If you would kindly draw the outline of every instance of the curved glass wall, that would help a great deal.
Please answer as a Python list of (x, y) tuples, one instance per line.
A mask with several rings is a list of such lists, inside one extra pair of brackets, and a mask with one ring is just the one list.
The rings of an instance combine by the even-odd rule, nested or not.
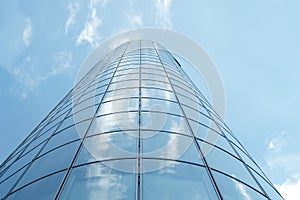
[(97, 63), (0, 166), (0, 198), (6, 199), (169, 199), (282, 199), (265, 175), (207, 101), (196, 87), (171, 53), (159, 45), (150, 41), (131, 41), (120, 46)]

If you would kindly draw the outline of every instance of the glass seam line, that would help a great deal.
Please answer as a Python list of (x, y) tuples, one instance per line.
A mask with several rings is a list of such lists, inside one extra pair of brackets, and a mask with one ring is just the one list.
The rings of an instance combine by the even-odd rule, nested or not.
[(180, 103), (176, 93), (171, 82), (164, 65), (160, 58), (160, 57), (157, 50), (156, 46), (154, 45), (155, 50), (157, 55), (159, 58), (166, 75), (166, 76), (173, 91), (176, 99), (177, 99), (179, 106), (180, 107), (182, 111), (187, 124), (191, 133), (193, 137), (194, 145), (195, 143), (197, 148), (205, 165), (205, 168), (207, 172), (213, 186), (219, 199), (222, 200), (223, 200), (222, 196), (215, 181), (211, 172), (208, 166), (207, 162), (204, 157), (202, 151), (199, 146), (195, 138), (195, 136), (191, 128), (186, 116), (182, 107)]
[(136, 199), (139, 200), (141, 199), (141, 163), (141, 137), (140, 139), (141, 133), (141, 39), (139, 42), (139, 100), (138, 115), (139, 119), (138, 134), (138, 154), (137, 165), (138, 169), (137, 178), (137, 189), (136, 187), (137, 194)]
[[(75, 162), (83, 145), (83, 141), (84, 142), (87, 135), (93, 122), (96, 117), (98, 110), (100, 109), (101, 103), (103, 100), (111, 82), (113, 78), (113, 76), (112, 76), (109, 84), (108, 84), (105, 92), (101, 99), (99, 104), (87, 129), (82, 139), (81, 140), (80, 146), (78, 148), (70, 165), (62, 181), (56, 194), (54, 199), (56, 200), (59, 199), (60, 196), (68, 178)], [(121, 57), (113, 75), (114, 75), (118, 68), (124, 54), (125, 53), (128, 46), (128, 44), (127, 44)], [(94, 67), (90, 70), (93, 70), (96, 65), (94, 65)]]

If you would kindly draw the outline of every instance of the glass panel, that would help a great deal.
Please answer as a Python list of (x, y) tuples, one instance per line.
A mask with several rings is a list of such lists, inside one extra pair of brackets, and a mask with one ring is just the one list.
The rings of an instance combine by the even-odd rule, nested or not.
[(177, 68), (170, 67), (166, 67), (166, 70), (169, 76), (170, 76), (170, 74), (174, 76), (177, 76), (182, 79), (182, 77), (180, 73), (179, 73)]
[(139, 118), (138, 112), (127, 112), (123, 113), (119, 113), (102, 116), (98, 117), (94, 120), (93, 125), (88, 134), (89, 135), (91, 135), (106, 132), (119, 131), (131, 129), (138, 129), (138, 116)]
[(71, 164), (72, 159), (73, 159), (79, 145), (79, 142), (73, 142), (73, 143), (66, 145), (46, 154), (33, 161), (33, 163), (18, 184), (16, 188), (20, 188), (19, 187), (31, 182), (31, 181), (35, 180), (44, 176), (66, 168)]
[(115, 74), (114, 77), (113, 82), (121, 80), (138, 79), (139, 77), (139, 71), (140, 67), (132, 67), (122, 70), (119, 69)]
[(119, 112), (138, 111), (139, 103), (139, 99), (137, 98), (129, 98), (125, 99), (115, 100), (107, 102), (101, 104), (100, 109), (98, 112), (98, 115), (102, 115)]
[(148, 112), (142, 112), (141, 115), (141, 128), (144, 129), (169, 131), (177, 133), (181, 133), (183, 134), (190, 135), (190, 132), (187, 126), (186, 121), (184, 117), (176, 116), (164, 113)]
[(242, 158), (243, 161), (258, 173), (259, 173), (263, 176), (265, 177), (262, 172), (260, 168), (259, 170), (259, 167), (247, 156), (249, 155), (247, 155), (237, 147), (235, 145), (235, 148), (238, 153)]
[[(170, 90), (172, 89), (170, 85), (167, 81), (168, 80), (156, 80), (146, 79), (142, 79), (141, 84), (142, 87), (153, 87), (163, 89)], [(167, 82), (164, 82), (165, 81)]]
[(163, 158), (177, 160), (181, 160), (195, 163), (199, 164), (203, 164), (202, 160), (200, 160), (199, 154), (191, 137), (184, 136), (182, 135), (162, 132), (148, 131), (141, 131), (141, 137), (144, 138), (142, 142), (143, 143), (142, 147), (143, 157), (156, 158)]
[[(89, 106), (83, 109), (79, 110), (78, 111), (78, 107), (75, 107), (73, 111), (69, 114), (74, 116), (71, 118), (75, 118), (77, 120), (73, 122), (78, 122), (85, 121), (85, 120), (93, 118), (94, 115), (97, 108), (99, 104), (92, 104), (92, 103), (88, 105)], [(61, 130), (71, 125), (67, 123), (69, 122), (64, 123), (66, 124), (62, 124), (62, 126), (58, 129)], [(73, 123), (72, 121), (71, 123)]]
[[(196, 137), (207, 142), (211, 144), (219, 147), (223, 149), (236, 156), (236, 154), (233, 149), (230, 145), (228, 141), (222, 136), (214, 131), (210, 129), (209, 129), (201, 124), (196, 123), (190, 120), (189, 119), (190, 126), (191, 124), (192, 129), (196, 135)], [(206, 143), (202, 143), (200, 144), (204, 146), (201, 148), (212, 148), (211, 145), (206, 145)]]
[(107, 88), (107, 85), (100, 85), (102, 86), (98, 86), (96, 89), (95, 95), (98, 94), (103, 94)]
[(15, 183), (23, 172), (24, 171), (24, 167), (23, 169), (19, 171), (12, 176), (5, 180), (4, 182), (0, 183), (0, 189), (1, 187), (0, 194), (0, 199), (1, 199), (8, 193), (11, 188)]
[(115, 75), (113, 79), (112, 78), (112, 83), (120, 82), (124, 81), (133, 80), (139, 79), (139, 68), (134, 68), (136, 69), (130, 69), (125, 71), (125, 74), (119, 75)]
[(169, 100), (176, 101), (176, 99), (174, 93), (170, 91), (162, 90), (158, 89), (142, 88), (142, 97), (156, 97), (161, 99), (165, 99)]
[(32, 151), (32, 150), (37, 148), (41, 146), (40, 145), (46, 141), (50, 136), (46, 134), (45, 134), (41, 136), (32, 141), (27, 148), (26, 147), (24, 152), (22, 152), (21, 157), (25, 156), (27, 154)]
[(209, 166), (210, 167), (220, 171), (238, 179), (244, 182), (257, 189), (258, 190), (260, 190), (257, 184), (246, 168), (244, 164), (236, 158), (221, 150), (217, 148), (213, 148), (205, 157)]
[(234, 200), (239, 199), (252, 200), (263, 200), (267, 199), (266, 197), (254, 190), (240, 182), (236, 180), (224, 175), (214, 171), (212, 171), (213, 176), (221, 193), (224, 200)]
[(144, 158), (143, 163), (144, 170), (148, 171), (156, 165), (159, 166), (167, 164), (167, 166), (159, 170), (143, 174), (143, 182), (142, 186), (143, 194), (143, 199), (147, 200), (148, 199), (190, 199), (188, 200), (199, 199), (207, 200), (209, 199), (214, 200), (218, 198), (210, 180), (205, 169), (205, 168), (197, 166), (175, 162), (166, 161), (150, 160), (145, 160)]
[(54, 116), (57, 118), (53, 118), (50, 123), (54, 125), (55, 124), (56, 124), (64, 119), (64, 118), (67, 112), (68, 114), (69, 110), (68, 108), (67, 110), (66, 110), (63, 112), (59, 113), (59, 116)]
[[(42, 154), (51, 150), (66, 143), (73, 141), (80, 138), (85, 133), (78, 133), (75, 125), (72, 126), (60, 132), (52, 137), (45, 147), (42, 152)], [(90, 121), (86, 121), (84, 122), (76, 125), (81, 126), (87, 126), (89, 122)]]
[[(142, 68), (142, 73), (147, 73), (158, 74), (159, 75), (164, 74), (164, 71), (156, 69), (150, 68), (144, 68), (144, 65)], [(148, 65), (146, 66), (150, 66), (152, 65)]]
[[(121, 171), (114, 170), (110, 167), (102, 163), (95, 164), (87, 165), (73, 169), (63, 190), (62, 194), (59, 199), (61, 200), (68, 199), (92, 199), (90, 200), (107, 199), (113, 200), (122, 199), (128, 199), (130, 200), (135, 199), (136, 173), (128, 173)], [(135, 160), (132, 160), (125, 165), (135, 166)]]
[(174, 86), (177, 86), (183, 89), (184, 90), (188, 91), (196, 95), (195, 91), (194, 91), (192, 86), (187, 83), (189, 82), (184, 81), (181, 79), (177, 77), (173, 77), (172, 79), (171, 77), (171, 81)]
[(235, 137), (232, 137), (234, 136), (226, 132), (224, 132), (224, 133), (229, 140), (235, 145), (239, 147), (240, 149), (244, 150), (244, 149), (240, 144)]
[(56, 174), (55, 174), (33, 183), (29, 185), (14, 193), (8, 197), (8, 200), (18, 199), (27, 200), (39, 199), (40, 200), (50, 200), (54, 199), (55, 196), (61, 181), (65, 173), (66, 172), (61, 172)]
[(187, 118), (192, 119), (196, 121), (201, 121), (202, 118), (206, 118), (206, 116), (205, 116), (198, 111), (199, 106), (197, 104), (193, 104), (195, 105), (191, 105), (194, 107), (189, 107), (182, 105), (182, 107)]
[(197, 100), (195, 93), (191, 90), (188, 91), (176, 86), (174, 86), (174, 88), (175, 92), (182, 95), (187, 97), (191, 99), (195, 99), (195, 101), (197, 101), (196, 98)]
[(220, 136), (217, 141), (215, 145), (227, 151), (232, 154), (232, 155), (237, 156), (233, 149), (230, 145), (228, 141), (222, 136)]
[(156, 73), (152, 74), (154, 73), (148, 73), (144, 72), (141, 74), (141, 78), (144, 79), (148, 79), (153, 80), (153, 82), (157, 81), (168, 82), (168, 78), (165, 75), (165, 73)]
[[(42, 132), (38, 135), (39, 139), (42, 135), (43, 137), (41, 138), (49, 138), (53, 133), (56, 129), (59, 123), (53, 126), (53, 124), (47, 125), (47, 128), (45, 127)], [(30, 145), (32, 146), (32, 143), (34, 143), (37, 141), (33, 141)], [(42, 139), (41, 141), (43, 141)]]
[(196, 137), (214, 144), (216, 143), (218, 138), (220, 137), (220, 133), (217, 132), (215, 127), (212, 127), (214, 124), (210, 119), (203, 117), (201, 121), (204, 124), (201, 124), (192, 120), (188, 120), (191, 127)]
[(69, 117), (64, 119), (62, 123), (58, 129), (58, 131), (62, 130), (74, 124), (74, 119), (72, 114), (70, 117), (69, 115)]
[(257, 173), (252, 170), (251, 170), (253, 174), (258, 181), (259, 183), (265, 191), (270, 198), (270, 199), (275, 200), (283, 200), (283, 199), (271, 185), (257, 174)]
[(122, 158), (127, 157), (136, 157), (137, 147), (137, 141), (138, 131), (127, 131), (125, 132), (111, 133), (103, 134), (86, 138), (86, 139), (82, 148), (76, 161), (76, 165), (88, 162), (97, 161), (108, 159)]
[[(177, 96), (178, 98), (180, 103), (184, 105), (186, 105), (192, 107), (196, 106), (198, 109), (199, 103), (199, 102), (197, 98), (198, 97), (192, 97), (194, 98), (190, 99), (178, 93), (177, 92)], [(199, 107), (199, 111), (203, 113), (205, 113), (207, 112), (204, 112), (204, 108), (203, 107)]]
[(131, 98), (135, 97), (139, 97), (139, 90), (136, 86), (136, 88), (126, 88), (118, 90), (111, 91), (106, 93), (104, 97), (103, 102), (110, 101), (116, 99), (121, 99), (131, 97)]
[(127, 69), (135, 68), (139, 68), (141, 66), (138, 64), (134, 64), (128, 65), (120, 64), (119, 68), (118, 66), (118, 71), (124, 70)]
[(33, 149), (33, 150), (29, 152), (25, 155), (17, 160), (12, 164), (1, 178), (2, 179), (6, 178), (12, 174), (13, 173), (20, 169), (32, 161), (40, 150), (44, 144), (45, 143), (41, 144), (37, 147)]
[(127, 80), (129, 81), (124, 81), (113, 83), (110, 84), (109, 89), (109, 90), (113, 90), (126, 88), (131, 87), (138, 87), (139, 85), (139, 81), (137, 80)]
[(165, 100), (149, 98), (142, 98), (141, 109), (145, 111), (155, 111), (171, 113), (179, 115), (182, 115), (181, 109), (177, 103)]

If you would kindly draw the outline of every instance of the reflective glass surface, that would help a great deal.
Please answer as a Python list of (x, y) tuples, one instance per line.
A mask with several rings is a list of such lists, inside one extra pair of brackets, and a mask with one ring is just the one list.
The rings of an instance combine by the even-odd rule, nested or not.
[(226, 200), (251, 199), (282, 199), (265, 175), (211, 106), (209, 101), (193, 83), (180, 64), (172, 54), (161, 46), (151, 41), (131, 41), (121, 45), (105, 56), (95, 62), (91, 69), (65, 97), (0, 166), (0, 199), (106, 199), (222, 199)]
[[(135, 198), (136, 192), (135, 184), (136, 174), (132, 173), (128, 173), (115, 170), (105, 165), (105, 163), (97, 163), (95, 164), (86, 165), (72, 169), (69, 179), (65, 186), (62, 194), (59, 199), (63, 200), (64, 199), (91, 199), (89, 200), (108, 199), (114, 200), (122, 199), (126, 199), (131, 200)], [(135, 162), (136, 161), (132, 160), (127, 164), (135, 166)]]
[[(218, 198), (210, 181), (206, 171), (203, 167), (180, 163), (178, 162), (169, 162), (167, 167), (156, 171), (143, 174), (143, 199), (195, 199), (213, 200)], [(143, 160), (144, 165), (149, 162), (161, 162), (163, 161)]]

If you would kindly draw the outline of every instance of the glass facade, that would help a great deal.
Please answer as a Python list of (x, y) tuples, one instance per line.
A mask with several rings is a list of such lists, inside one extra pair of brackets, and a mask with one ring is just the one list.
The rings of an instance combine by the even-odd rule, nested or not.
[(159, 45), (151, 41), (130, 41), (117, 48), (98, 62), (13, 152), (0, 166), (0, 199), (140, 199), (248, 199), (282, 199), (272, 184), (234, 135), (214, 110), (208, 101), (193, 83), (172, 54)]

